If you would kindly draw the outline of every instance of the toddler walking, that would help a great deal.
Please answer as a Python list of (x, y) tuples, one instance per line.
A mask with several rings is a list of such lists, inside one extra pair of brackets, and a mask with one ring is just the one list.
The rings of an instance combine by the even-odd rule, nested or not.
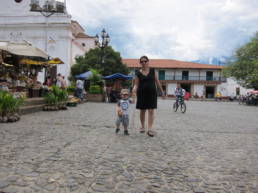
[(117, 134), (120, 130), (120, 125), (122, 122), (124, 129), (124, 135), (129, 135), (128, 129), (129, 121), (129, 109), (130, 103), (134, 103), (135, 102), (134, 96), (132, 101), (131, 99), (130, 101), (129, 96), (129, 90), (127, 89), (122, 89), (121, 92), (121, 98), (118, 102), (116, 108), (117, 115), (116, 126), (116, 132)]

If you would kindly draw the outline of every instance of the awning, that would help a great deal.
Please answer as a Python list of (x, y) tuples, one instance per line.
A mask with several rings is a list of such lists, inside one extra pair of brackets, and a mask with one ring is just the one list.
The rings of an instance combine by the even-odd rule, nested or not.
[(7, 67), (13, 67), (13, 65), (2, 62), (1, 64)]
[(133, 78), (133, 77), (129, 75), (125, 75), (120, 73), (116, 73), (108, 76), (103, 77), (103, 79), (117, 79), (132, 80)]
[(0, 50), (3, 50), (15, 55), (26, 56), (34, 57), (38, 57), (46, 59), (48, 58), (48, 55), (43, 51), (38, 48), (34, 47), (31, 44), (27, 43), (16, 43), (4, 42), (0, 42)]
[(48, 61), (48, 64), (52, 65), (59, 64), (64, 64), (64, 62), (59, 58), (55, 58), (53, 59)]
[(54, 66), (58, 64), (64, 64), (64, 63), (61, 59), (57, 58), (51, 59), (53, 60), (45, 61), (39, 61), (25, 58), (23, 59), (21, 59), (20, 62), (21, 64), (28, 65), (32, 65), (47, 66)]
[(20, 60), (20, 64), (29, 65), (36, 65), (43, 66), (47, 65), (47, 62), (43, 61), (35, 61), (37, 60), (25, 59), (26, 58)]

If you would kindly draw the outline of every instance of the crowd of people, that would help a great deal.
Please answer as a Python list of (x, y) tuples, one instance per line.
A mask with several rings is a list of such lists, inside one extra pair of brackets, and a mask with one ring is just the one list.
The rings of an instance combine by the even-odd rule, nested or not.
[(43, 84), (45, 87), (50, 87), (54, 85), (55, 85), (60, 88), (63, 89), (67, 88), (67, 83), (64, 76), (63, 76), (59, 73), (56, 78), (57, 79), (52, 80), (50, 76), (48, 76)]

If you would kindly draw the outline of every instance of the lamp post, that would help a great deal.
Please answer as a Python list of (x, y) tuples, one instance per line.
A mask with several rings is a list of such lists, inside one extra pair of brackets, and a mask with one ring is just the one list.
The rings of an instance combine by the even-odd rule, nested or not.
[(101, 38), (100, 40), (98, 34), (96, 34), (95, 39), (95, 45), (99, 47), (101, 50), (101, 64), (104, 64), (105, 49), (103, 48), (107, 47), (110, 41), (110, 38), (108, 34), (105, 30), (104, 28), (101, 32)]

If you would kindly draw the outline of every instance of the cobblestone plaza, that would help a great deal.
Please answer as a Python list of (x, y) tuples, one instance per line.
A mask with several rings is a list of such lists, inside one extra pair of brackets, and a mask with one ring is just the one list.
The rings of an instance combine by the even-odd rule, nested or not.
[(66, 193), (72, 192), (79, 193), (95, 192), (118, 193), (258, 193), (258, 108), (225, 102), (203, 102), (193, 101), (187, 102), (187, 110), (186, 114), (172, 112), (172, 100), (160, 100), (154, 125), (158, 134), (152, 139), (145, 134), (141, 134), (136, 130), (140, 127), (139, 118), (139, 112), (131, 107), (130, 120), (130, 136), (124, 136), (122, 132), (115, 134), (115, 104), (101, 103), (86, 103), (66, 111), (50, 112), (41, 112), (22, 116), (21, 120), (16, 123), (0, 125), (0, 193), (45, 193), (49, 192)]

